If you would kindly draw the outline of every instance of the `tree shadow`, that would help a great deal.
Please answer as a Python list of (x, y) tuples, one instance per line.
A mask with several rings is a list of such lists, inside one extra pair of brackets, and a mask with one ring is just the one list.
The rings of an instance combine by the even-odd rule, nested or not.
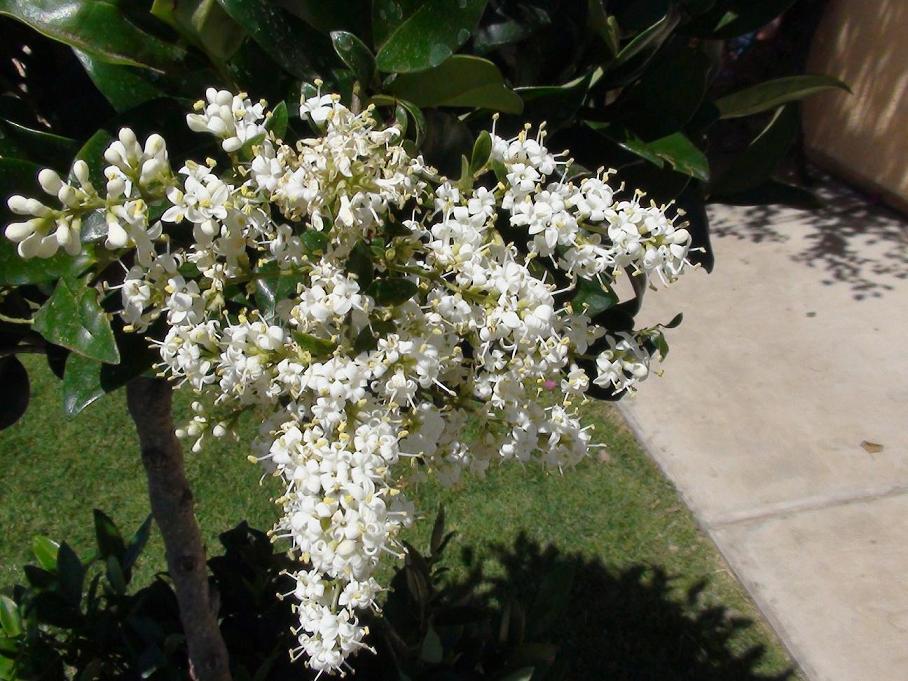
[(827, 176), (813, 172), (817, 178), (815, 190), (822, 203), (821, 207), (810, 210), (799, 210), (781, 205), (718, 207), (711, 209), (711, 233), (718, 237), (731, 237), (758, 243), (779, 243), (787, 241), (794, 235), (802, 236), (807, 246), (790, 255), (792, 261), (824, 272), (823, 285), (849, 285), (855, 300), (877, 298), (894, 289), (895, 281), (908, 279), (908, 220), (881, 204), (878, 199), (861, 194)]
[[(704, 578), (680, 593), (675, 579), (659, 566), (642, 564), (616, 569), (582, 556), (564, 554), (550, 546), (545, 548), (521, 534), (511, 547), (495, 546), (493, 553), (505, 573), (485, 580), (491, 600), (498, 603), (517, 602), (533, 603), (526, 621), (529, 628), (535, 618), (542, 618), (568, 672), (564, 678), (580, 681), (780, 681), (794, 677), (792, 669), (773, 675), (758, 671), (766, 652), (762, 645), (745, 646), (738, 637), (753, 625), (751, 620), (734, 613), (722, 605), (704, 603), (704, 591), (709, 582)], [(552, 575), (556, 584), (562, 581), (573, 582), (563, 608), (551, 600)]]

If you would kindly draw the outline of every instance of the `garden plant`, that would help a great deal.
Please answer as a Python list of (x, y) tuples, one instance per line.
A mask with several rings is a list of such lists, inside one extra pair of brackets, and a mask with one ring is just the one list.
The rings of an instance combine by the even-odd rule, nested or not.
[[(824, 76), (790, 76), (717, 98), (709, 89), (722, 39), (759, 28), (792, 2), (707, 1), (659, 2), (423, 0), (328, 3), (303, 0), (156, 1), (144, 6), (98, 0), (76, 2), (0, 0), (0, 13), (29, 27), (22, 44), (40, 70), (42, 50), (56, 60), (62, 49), (94, 85), (78, 110), (41, 92), (32, 78), (1, 98), (0, 187), (9, 200), (0, 257), (3, 425), (11, 425), (28, 407), (28, 377), (17, 353), (40, 351), (63, 380), (64, 410), (71, 415), (123, 385), (141, 445), (154, 519), (161, 532), (194, 678), (231, 679), (231, 663), (183, 468), (180, 438), (198, 452), (210, 438), (232, 438), (239, 415), (253, 410), (262, 423), (257, 440), (236, 446), (285, 482), (271, 538), (290, 549), (285, 596), (296, 608), (289, 657), (321, 674), (346, 674), (353, 655), (372, 649), (368, 624), (380, 609), (382, 586), (373, 576), (381, 561), (399, 561), (409, 554), (397, 534), (420, 515), (407, 500), (407, 488), (430, 475), (452, 485), (501, 461), (532, 462), (557, 472), (573, 467), (594, 445), (576, 410), (586, 398), (619, 399), (652, 373), (669, 350), (663, 333), (681, 319), (642, 329), (634, 323), (646, 290), (663, 287), (696, 265), (712, 266), (705, 201), (718, 197), (798, 194), (771, 175), (798, 132), (793, 100), (840, 83)], [(764, 114), (767, 126), (724, 173), (711, 177), (707, 151), (711, 132), (720, 119)], [(196, 392), (193, 418), (176, 428), (170, 408), (173, 388)], [(105, 556), (126, 576), (130, 567), (125, 549)], [(11, 656), (3, 674), (25, 674)], [(468, 442), (462, 435), (469, 422), (481, 435)]]

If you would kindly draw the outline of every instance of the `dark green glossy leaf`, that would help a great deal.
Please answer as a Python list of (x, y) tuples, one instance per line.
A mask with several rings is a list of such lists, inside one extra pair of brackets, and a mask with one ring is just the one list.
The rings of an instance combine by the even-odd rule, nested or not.
[(709, 165), (705, 154), (698, 148), (682, 133), (676, 133), (645, 144), (649, 151), (672, 165), (673, 168), (679, 172), (704, 181), (709, 181)]
[(42, 130), (30, 128), (10, 120), (0, 120), (0, 155), (9, 158), (16, 158), (30, 161), (45, 167), (50, 167), (63, 174), (68, 170), (73, 156), (79, 148), (79, 141)]
[(344, 30), (363, 37), (368, 34), (370, 15), (370, 0), (342, 0), (344, 2), (320, 0), (277, 0), (278, 4), (319, 31), (326, 34), (338, 30)]
[(266, 122), (265, 127), (274, 133), (277, 138), (282, 139), (285, 135), (288, 127), (289, 117), (288, 108), (285, 101), (281, 101), (277, 106), (273, 108), (271, 115)]
[(327, 233), (313, 230), (307, 230), (302, 233), (301, 238), (303, 244), (308, 252), (314, 255), (320, 255), (324, 253), (327, 248), (330, 239)]
[(55, 571), (57, 567), (57, 556), (59, 548), (59, 544), (46, 536), (38, 535), (33, 538), (32, 545), (32, 552), (41, 567), (48, 571)]
[(788, 105), (779, 108), (766, 127), (743, 152), (735, 156), (725, 171), (709, 188), (710, 194), (716, 197), (721, 197), (755, 188), (768, 180), (778, 165), (785, 157), (797, 137), (800, 125), (798, 112), (796, 106)]
[[(728, 39), (758, 30), (788, 9), (796, 0), (725, 0), (698, 17), (696, 21), (685, 27), (685, 31), (694, 35), (716, 39)], [(694, 4), (706, 4), (702, 1)], [(704, 12), (701, 8), (698, 12)]]
[(682, 323), (683, 319), (683, 313), (678, 313), (668, 323), (660, 325), (665, 328), (669, 328), (669, 329), (678, 327)]
[(123, 386), (130, 380), (150, 369), (159, 358), (158, 353), (150, 346), (145, 335), (155, 335), (154, 331), (150, 330), (146, 333), (115, 333), (116, 341), (121, 360), (118, 364), (106, 364), (76, 353), (70, 354), (66, 361), (63, 379), (63, 403), (65, 414), (72, 416), (78, 414), (88, 406), (106, 394)]
[(105, 562), (107, 580), (114, 592), (119, 595), (124, 595), (127, 590), (127, 582), (121, 565), (118, 559), (115, 555), (107, 555)]
[(372, 282), (374, 269), (372, 259), (372, 253), (366, 244), (362, 242), (358, 242), (351, 251), (346, 264), (346, 271), (356, 277), (360, 290), (366, 290)]
[(428, 163), (436, 168), (440, 174), (449, 177), (455, 177), (460, 169), (460, 160), (462, 156), (471, 154), (474, 141), (473, 134), (464, 122), (457, 117), (448, 112), (435, 109), (426, 109), (426, 135), (421, 148), (423, 154)]
[(722, 118), (734, 118), (746, 116), (774, 109), (783, 104), (800, 99), (816, 93), (834, 89), (838, 89), (850, 92), (848, 86), (834, 77), (823, 75), (797, 75), (764, 82), (718, 99), (716, 103)]
[(149, 514), (133, 536), (129, 540), (122, 563), (124, 570), (129, 574), (145, 547), (148, 541), (153, 521), (153, 516)]
[(0, 383), (3, 387), (0, 399), (0, 430), (7, 428), (17, 422), (26, 411), (30, 398), (30, 384), (27, 372), (25, 368), (16, 356), (7, 356), (0, 358)]
[(93, 513), (96, 540), (100, 556), (105, 557), (110, 556), (114, 556), (118, 558), (125, 554), (125, 545), (119, 530), (113, 520), (100, 510), (94, 508)]
[(426, 130), (426, 119), (419, 107), (411, 102), (387, 95), (377, 95), (371, 98), (370, 102), (377, 106), (391, 106), (395, 107), (395, 115), (397, 118), (398, 110), (402, 108), (407, 115), (413, 120), (414, 142), (417, 147), (421, 144), (425, 136)]
[(219, 0), (221, 5), (235, 22), (244, 28), (252, 39), (279, 65), (289, 73), (299, 78), (311, 81), (317, 74), (313, 58), (319, 53), (332, 49), (328, 38), (268, 0)]
[(67, 543), (63, 542), (59, 547), (58, 556), (58, 569), (60, 593), (70, 604), (77, 606), (81, 602), (83, 585), (85, 574), (85, 569), (78, 556)]
[(682, 15), (673, 4), (668, 13), (653, 24), (639, 33), (620, 50), (613, 61), (608, 66), (610, 70), (615, 70), (637, 59), (644, 60), (653, 55), (672, 34), (680, 22)]
[(163, 71), (177, 66), (185, 56), (185, 49), (172, 43), (168, 43), (140, 28), (129, 20), (116, 1), (109, 0), (0, 0), (0, 15), (7, 15), (29, 25), (33, 29), (50, 38), (96, 55), (111, 63), (145, 66)]
[(367, 288), (366, 293), (375, 299), (376, 304), (383, 306), (392, 306), (399, 305), (411, 299), (418, 292), (418, 287), (416, 283), (411, 280), (399, 277), (392, 277), (375, 281)]
[(579, 279), (572, 303), (573, 309), (578, 313), (582, 312), (592, 317), (610, 308), (618, 303), (618, 296), (609, 288), (604, 288), (599, 282), (583, 279)]
[(433, 626), (429, 625), (421, 645), (420, 652), (420, 659), (429, 664), (439, 664), (443, 660), (444, 654), (444, 650), (441, 639)]
[[(82, 146), (78, 151), (73, 161), (82, 160), (88, 165), (90, 179), (95, 188), (102, 192), (106, 184), (106, 178), (104, 174), (104, 169), (107, 164), (103, 157), (105, 151), (114, 140), (113, 135), (102, 129), (95, 132)], [(68, 177), (69, 182), (76, 182), (75, 176), (71, 171)]]
[(118, 112), (126, 111), (145, 102), (164, 96), (165, 92), (154, 83), (150, 77), (151, 72), (131, 66), (109, 63), (87, 52), (74, 48), (74, 52), (94, 84), (114, 108)]
[(264, 319), (269, 322), (274, 319), (278, 305), (281, 301), (294, 295), (301, 280), (300, 276), (289, 271), (280, 269), (277, 263), (271, 262), (260, 267), (255, 280), (255, 299), (259, 310), (262, 314)]
[(0, 595), (0, 627), (5, 635), (12, 638), (18, 637), (22, 632), (22, 623), (17, 604), (10, 598), (4, 595)]
[(492, 141), (490, 133), (484, 130), (479, 135), (473, 147), (470, 164), (470, 169), (472, 173), (476, 173), (486, 166), (489, 160), (492, 149)]
[(685, 47), (677, 49), (669, 49), (654, 59), (638, 81), (624, 91), (615, 106), (616, 112), (607, 114), (611, 120), (620, 122), (646, 140), (656, 139), (682, 130), (699, 110), (706, 94), (711, 63), (708, 57), (698, 49)]
[(372, 81), (376, 72), (375, 58), (370, 49), (354, 34), (344, 31), (334, 31), (330, 34), (335, 51), (340, 58), (352, 71), (359, 82), (367, 87)]
[(354, 342), (354, 350), (357, 354), (375, 349), (379, 339), (385, 337), (396, 330), (396, 326), (393, 321), (372, 320), (369, 325), (363, 328), (357, 336)]
[(189, 42), (197, 47), (217, 61), (227, 60), (237, 51), (244, 37), (245, 33), (218, 4), (216, 0), (155, 0), (151, 9), (151, 13), (172, 26)]
[(592, 74), (587, 75), (560, 86), (535, 86), (518, 88), (517, 92), (524, 101), (525, 105), (524, 117), (533, 121), (544, 121), (551, 127), (557, 127), (573, 118), (585, 100), (590, 86)]
[(66, 277), (60, 279), (50, 299), (39, 309), (34, 318), (34, 329), (40, 333), (48, 340), (89, 358), (113, 364), (120, 362), (120, 356), (108, 318), (98, 303), (98, 295), (96, 290), (86, 286), (74, 278)]
[(301, 349), (308, 352), (315, 357), (326, 357), (331, 355), (336, 348), (336, 344), (329, 340), (317, 337), (313, 335), (300, 332), (295, 332), (293, 335), (294, 340), (298, 343)]
[(486, 0), (373, 0), (373, 37), (378, 51), (376, 61), (380, 71), (403, 73), (425, 70), (439, 65), (447, 59), (468, 39), (475, 28), (486, 5)]
[(502, 74), (494, 63), (478, 57), (466, 55), (455, 55), (436, 68), (416, 73), (399, 75), (387, 88), (389, 92), (420, 107), (453, 107), (484, 108), (509, 113), (519, 113), (523, 107), (522, 98), (505, 85)]

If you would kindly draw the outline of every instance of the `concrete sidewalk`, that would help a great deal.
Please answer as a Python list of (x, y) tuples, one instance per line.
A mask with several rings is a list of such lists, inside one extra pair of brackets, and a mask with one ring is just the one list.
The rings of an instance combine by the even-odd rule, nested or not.
[(694, 273), (666, 291), (649, 292), (641, 322), (669, 321), (676, 311), (684, 311), (684, 324), (668, 333), (671, 349), (663, 376), (644, 383), (637, 397), (621, 402), (623, 412), (649, 451), (671, 479), (812, 681), (903, 681), (908, 678), (908, 225), (895, 216), (866, 206), (865, 198), (829, 183), (822, 191), (829, 207), (815, 214), (777, 207), (712, 209), (713, 244), (717, 262), (714, 274)]

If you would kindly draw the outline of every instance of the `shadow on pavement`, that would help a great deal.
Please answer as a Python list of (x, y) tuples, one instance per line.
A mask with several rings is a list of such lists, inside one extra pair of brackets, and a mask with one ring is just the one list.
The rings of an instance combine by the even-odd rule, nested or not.
[(733, 237), (759, 243), (785, 242), (796, 233), (803, 236), (807, 246), (790, 256), (793, 261), (824, 272), (822, 283), (826, 285), (844, 284), (850, 287), (856, 300), (879, 297), (892, 290), (897, 281), (908, 279), (908, 220), (873, 199), (848, 188), (827, 176), (820, 176), (815, 189), (824, 206), (812, 211), (798, 210), (779, 205), (716, 207), (711, 211), (711, 234), (718, 237)]

